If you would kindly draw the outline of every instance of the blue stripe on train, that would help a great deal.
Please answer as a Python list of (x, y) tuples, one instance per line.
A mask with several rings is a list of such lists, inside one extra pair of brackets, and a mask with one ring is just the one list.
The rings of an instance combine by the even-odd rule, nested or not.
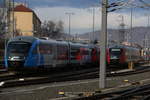
[(44, 64), (44, 60), (43, 56), (38, 54), (37, 52), (37, 54), (33, 54), (33, 51), (39, 43), (41, 41), (38, 40), (36, 41), (35, 41), (31, 47), (31, 49), (29, 51), (28, 57), (26, 59), (24, 66), (27, 67), (36, 67), (40, 66)]
[(6, 52), (7, 52), (7, 48), (5, 48), (5, 54), (4, 58), (5, 68), (8, 68), (8, 64)]

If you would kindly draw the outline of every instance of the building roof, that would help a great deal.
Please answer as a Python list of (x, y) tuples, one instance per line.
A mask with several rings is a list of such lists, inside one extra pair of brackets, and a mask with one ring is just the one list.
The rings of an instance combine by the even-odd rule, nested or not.
[(27, 12), (34, 12), (29, 8), (28, 8), (21, 4), (21, 5), (16, 6), (14, 9), (14, 11)]
[(28, 8), (25, 6), (21, 4), (21, 5), (16, 6), (14, 9), (14, 11), (19, 12), (32, 12), (39, 21), (41, 24), (41, 21), (36, 14), (32, 9)]

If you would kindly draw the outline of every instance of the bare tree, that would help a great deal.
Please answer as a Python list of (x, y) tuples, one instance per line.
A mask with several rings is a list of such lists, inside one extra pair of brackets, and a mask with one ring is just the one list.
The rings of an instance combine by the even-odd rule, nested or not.
[[(2, 20), (0, 20), (0, 38), (3, 38), (5, 34), (5, 26), (6, 26), (6, 23), (4, 23)], [(1, 19), (1, 18), (0, 18)]]
[(61, 36), (64, 32), (64, 26), (62, 25), (64, 25), (62, 21), (55, 22), (53, 21), (44, 21), (44, 23), (42, 24), (40, 32), (37, 32), (40, 34), (37, 34), (41, 37), (42, 36), (46, 36), (47, 37), (57, 39), (55, 38), (60, 38)]
[(63, 27), (64, 23), (61, 21), (59, 21), (56, 25), (55, 32), (57, 37), (60, 38), (64, 32), (64, 25)]

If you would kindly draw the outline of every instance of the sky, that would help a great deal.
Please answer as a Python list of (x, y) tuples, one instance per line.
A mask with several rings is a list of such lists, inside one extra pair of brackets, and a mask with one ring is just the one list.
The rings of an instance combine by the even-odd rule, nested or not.
[[(32, 8), (41, 20), (43, 22), (46, 20), (51, 20), (56, 21), (56, 22), (60, 20), (64, 22), (64, 24), (65, 32), (68, 33), (68, 28), (69, 18), (67, 14), (64, 13), (74, 13), (74, 15), (71, 15), (71, 34), (80, 34), (88, 32), (91, 32), (93, 27), (93, 6), (95, 10), (95, 21), (94, 19), (95, 25), (95, 30), (100, 30), (101, 28), (101, 0), (14, 0), (17, 2), (23, 2), (27, 3), (30, 8)], [(108, 0), (109, 5), (115, 2), (123, 2), (125, 3), (123, 7), (123, 9), (114, 11), (115, 12), (109, 12), (108, 15), (108, 28), (114, 29), (118, 29), (122, 19), (122, 17), (126, 26), (126, 28), (130, 28), (130, 23), (131, 15), (130, 17), (131, 10), (130, 6), (127, 7), (128, 4), (133, 4), (131, 5), (136, 7), (133, 8), (133, 27), (140, 26), (147, 26), (148, 24), (148, 16), (147, 16), (150, 12), (147, 11), (149, 10), (139, 8), (137, 7), (136, 6), (141, 6), (148, 4), (150, 4), (150, 0)], [(109, 8), (109, 10), (112, 9), (114, 8)], [(144, 3), (142, 2), (139, 1), (144, 1)], [(144, 5), (145, 2), (146, 4)]]

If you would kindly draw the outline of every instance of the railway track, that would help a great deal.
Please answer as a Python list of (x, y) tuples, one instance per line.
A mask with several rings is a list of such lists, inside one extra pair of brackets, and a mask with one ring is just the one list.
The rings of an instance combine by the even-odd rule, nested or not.
[(117, 72), (113, 71), (108, 73), (107, 76), (108, 77), (121, 76), (130, 75), (131, 74), (135, 74), (142, 73), (150, 71), (150, 67), (148, 66), (144, 66), (146, 67), (139, 67), (135, 69), (126, 71), (121, 71), (123, 72), (119, 71)]
[(0, 74), (6, 73), (7, 71), (7, 70), (0, 67)]
[[(97, 69), (93, 68), (95, 69), (82, 70), (82, 71), (69, 72), (65, 73), (53, 74), (48, 74), (39, 76), (38, 74), (37, 76), (35, 75), (34, 77), (28, 76), (25, 77), (21, 76), (20, 77), (12, 75), (12, 76), (3, 77), (3, 81), (1, 78), (2, 82), (1, 80), (2, 85), (1, 88), (11, 87), (18, 86), (26, 85), (35, 84), (46, 83), (55, 82), (70, 81), (77, 79), (81, 79), (81, 80), (86, 77), (83, 76), (88, 76), (86, 75), (91, 73), (93, 75), (94, 75), (93, 73), (95, 73)], [(12, 77), (14, 76), (15, 78)], [(82, 75), (82, 79), (81, 77)]]
[[(35, 75), (19, 76), (14, 74), (12, 75), (4, 76), (0, 76), (0, 82), (1, 88), (11, 87), (27, 85), (38, 84), (46, 83), (57, 82), (71, 81), (78, 80), (91, 79), (100, 77), (99, 76), (99, 70), (98, 68), (95, 68), (91, 69), (76, 71), (68, 71), (70, 72), (55, 74), (57, 73), (48, 74), (38, 75), (40, 74)], [(140, 68), (136, 70), (133, 70), (125, 72), (113, 72), (113, 73), (108, 71), (107, 73), (107, 77), (113, 77), (135, 74), (141, 73), (145, 72), (150, 71), (150, 68), (144, 67), (142, 68)]]
[(150, 84), (148, 84), (146, 85), (138, 86), (126, 89), (124, 89), (120, 91), (111, 92), (107, 93), (96, 93), (91, 96), (87, 97), (82, 97), (74, 99), (72, 100), (150, 100)]

